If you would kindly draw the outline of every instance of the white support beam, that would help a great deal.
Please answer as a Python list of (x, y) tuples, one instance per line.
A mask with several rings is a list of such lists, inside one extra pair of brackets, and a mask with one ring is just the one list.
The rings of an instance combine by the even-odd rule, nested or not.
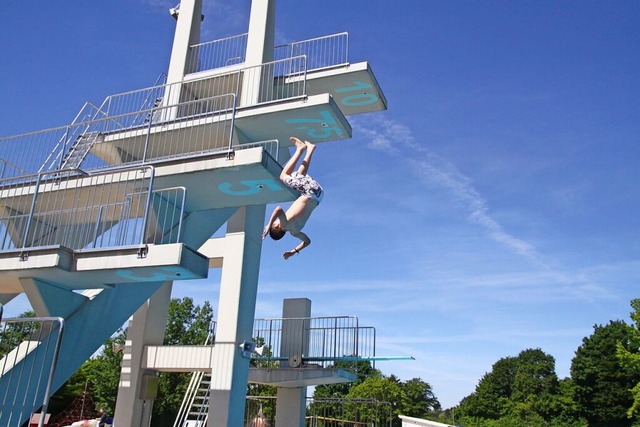
[(157, 292), (136, 311), (128, 325), (126, 341), (123, 357), (117, 400), (117, 405), (114, 418), (115, 425), (132, 426), (141, 426), (150, 425), (152, 407), (155, 396), (151, 391), (151, 384), (156, 378), (155, 372), (144, 369), (144, 350), (147, 345), (155, 345), (163, 343), (171, 296), (172, 282), (164, 283)]
[(243, 425), (246, 389), (249, 371), (249, 360), (243, 357), (238, 346), (241, 342), (251, 340), (254, 320), (262, 242), (261, 238), (265, 213), (265, 204), (240, 209), (229, 221), (224, 248), (224, 256), (219, 300), (216, 339), (211, 362), (212, 372), (208, 426), (214, 427)]

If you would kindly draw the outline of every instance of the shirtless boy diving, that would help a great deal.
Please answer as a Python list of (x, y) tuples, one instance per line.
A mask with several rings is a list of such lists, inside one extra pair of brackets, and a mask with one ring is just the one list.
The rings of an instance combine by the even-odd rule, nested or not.
[[(294, 249), (284, 252), (283, 256), (285, 260), (296, 254), (309, 245), (311, 241), (307, 235), (301, 231), (313, 211), (321, 202), (324, 193), (322, 187), (307, 174), (312, 156), (315, 149), (315, 145), (291, 136), (290, 141), (295, 145), (295, 152), (283, 168), (280, 179), (284, 184), (301, 193), (286, 212), (279, 205), (275, 208), (262, 234), (263, 240), (268, 233), (273, 240), (280, 240), (287, 232), (302, 241)], [(296, 165), (303, 153), (306, 153), (298, 170), (294, 171)]]

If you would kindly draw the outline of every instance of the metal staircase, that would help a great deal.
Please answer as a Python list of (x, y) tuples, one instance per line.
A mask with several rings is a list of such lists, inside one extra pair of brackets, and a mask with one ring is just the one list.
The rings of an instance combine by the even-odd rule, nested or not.
[(87, 132), (78, 136), (67, 153), (63, 156), (60, 169), (73, 169), (78, 168), (94, 144), (100, 139), (101, 135), (99, 132)]
[[(173, 427), (202, 427), (206, 426), (208, 416), (209, 398), (210, 394), (211, 372), (193, 372), (182, 403), (175, 421)], [(212, 345), (215, 339), (215, 323), (213, 323), (205, 341), (204, 345)]]

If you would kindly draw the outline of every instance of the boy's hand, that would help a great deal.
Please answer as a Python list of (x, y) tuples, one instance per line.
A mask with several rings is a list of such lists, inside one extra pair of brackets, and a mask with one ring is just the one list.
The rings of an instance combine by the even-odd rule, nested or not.
[(268, 225), (267, 225), (264, 230), (262, 234), (262, 240), (264, 240), (269, 231), (270, 226)]
[(286, 251), (283, 255), (283, 259), (288, 260), (289, 258), (297, 253), (295, 250), (289, 250), (291, 251)]

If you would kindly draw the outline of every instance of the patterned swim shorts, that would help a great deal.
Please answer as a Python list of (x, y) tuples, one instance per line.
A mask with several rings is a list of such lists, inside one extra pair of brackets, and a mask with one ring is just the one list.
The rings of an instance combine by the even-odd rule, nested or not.
[(308, 175), (299, 174), (296, 170), (291, 175), (287, 176), (283, 181), (289, 187), (299, 192), (306, 197), (310, 198), (320, 203), (323, 197), (324, 193), (323, 189), (318, 182), (313, 179)]

